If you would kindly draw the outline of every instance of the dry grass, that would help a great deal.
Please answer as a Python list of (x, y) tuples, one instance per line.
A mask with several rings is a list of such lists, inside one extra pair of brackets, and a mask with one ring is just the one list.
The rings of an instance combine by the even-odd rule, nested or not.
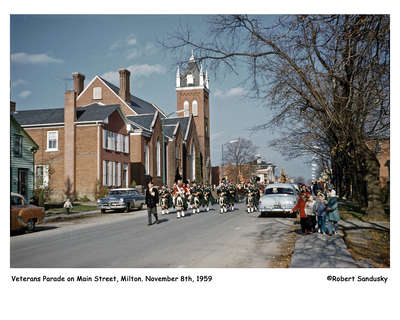
[(278, 249), (279, 247), (279, 254), (273, 257), (269, 267), (274, 268), (289, 268), (290, 266), (292, 256), (294, 251), (295, 245), (298, 235), (295, 231), (298, 227), (298, 225), (294, 224), (293, 225), (288, 232), (285, 237), (280, 243)]

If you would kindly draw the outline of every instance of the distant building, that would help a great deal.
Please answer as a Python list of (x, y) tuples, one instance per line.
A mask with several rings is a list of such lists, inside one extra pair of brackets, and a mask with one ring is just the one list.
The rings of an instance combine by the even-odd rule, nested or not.
[[(34, 156), (39, 147), (29, 135), (20, 125), (12, 115), (10, 117), (10, 173), (11, 191), (23, 195), (28, 200), (33, 197), (34, 181)], [(11, 101), (11, 111), (15, 111), (15, 103)]]

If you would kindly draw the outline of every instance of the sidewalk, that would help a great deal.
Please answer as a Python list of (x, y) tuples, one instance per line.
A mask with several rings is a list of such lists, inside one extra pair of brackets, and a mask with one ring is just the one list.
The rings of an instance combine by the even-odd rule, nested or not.
[(43, 220), (44, 223), (54, 220), (62, 218), (63, 219), (76, 218), (91, 214), (98, 213), (100, 213), (100, 210), (92, 210), (94, 211), (78, 212), (68, 214), (64, 213), (57, 214), (50, 216), (46, 216)]
[(296, 241), (295, 248), (292, 257), (290, 267), (295, 268), (369, 268), (374, 266), (366, 261), (356, 262), (351, 255), (348, 250), (343, 239), (343, 231), (358, 229), (363, 229), (367, 228), (385, 230), (390, 226), (386, 223), (372, 222), (367, 222), (355, 220), (341, 220), (339, 223), (339, 234), (335, 236), (324, 235), (317, 233), (306, 235), (299, 235)]

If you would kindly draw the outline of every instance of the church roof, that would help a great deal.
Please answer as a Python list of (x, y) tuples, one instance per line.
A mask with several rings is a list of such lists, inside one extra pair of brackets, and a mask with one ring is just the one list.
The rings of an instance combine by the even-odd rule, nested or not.
[(189, 131), (189, 126), (188, 126), (190, 118), (191, 117), (176, 117), (174, 118), (167, 118), (162, 120), (163, 127), (172, 126), (175, 130), (176, 123), (180, 122), (179, 123), (182, 131), (182, 133), (185, 138), (187, 131), (188, 129)]
[(152, 114), (144, 114), (131, 116), (127, 116), (128, 120), (132, 122), (138, 128), (144, 128), (148, 130), (152, 129), (150, 128), (154, 118), (154, 113)]
[[(49, 109), (41, 109), (23, 110), (12, 113), (15, 119), (23, 126), (35, 125), (44, 124), (64, 124), (64, 108), (51, 108)], [(83, 107), (77, 107), (77, 118), (76, 122), (98, 121), (102, 121), (110, 115), (119, 108), (119, 105), (101, 105), (96, 103)]]
[[(131, 102), (127, 103), (137, 114), (144, 114), (155, 113), (156, 111), (160, 111), (153, 104), (135, 96), (131, 94), (130, 97), (130, 101)], [(110, 89), (116, 93), (116, 95), (119, 95), (119, 92), (120, 88), (110, 82), (99, 76), (99, 77)], [(160, 116), (163, 118), (165, 117), (163, 113), (164, 112), (160, 112)]]

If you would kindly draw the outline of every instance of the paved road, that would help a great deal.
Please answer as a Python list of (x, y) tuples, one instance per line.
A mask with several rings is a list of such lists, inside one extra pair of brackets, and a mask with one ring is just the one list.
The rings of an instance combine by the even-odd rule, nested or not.
[(145, 211), (135, 212), (131, 214), (109, 214), (99, 217), (82, 219), (67, 222), (46, 224), (36, 233), (11, 236), (10, 261), (11, 267), (45, 267), (53, 268), (62, 267), (71, 268), (78, 267), (82, 268), (143, 267), (161, 268), (174, 267), (268, 267), (272, 257), (278, 254), (278, 246), (293, 227), (293, 220), (289, 218), (259, 218), (255, 215), (247, 215), (242, 204), (239, 210), (221, 215), (217, 210), (190, 216), (177, 220), (174, 214), (160, 216), (160, 224), (147, 227), (147, 215)]

